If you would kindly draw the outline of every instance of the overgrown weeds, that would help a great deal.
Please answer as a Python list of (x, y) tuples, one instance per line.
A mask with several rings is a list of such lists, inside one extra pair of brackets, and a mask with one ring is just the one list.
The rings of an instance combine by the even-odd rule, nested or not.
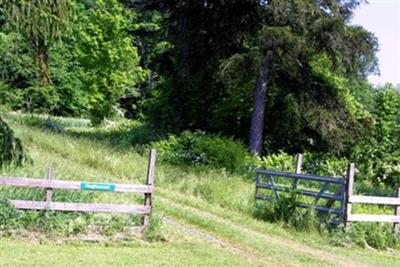
[(316, 213), (313, 209), (305, 209), (298, 206), (298, 195), (294, 193), (288, 193), (284, 194), (280, 194), (279, 198), (275, 198), (270, 201), (257, 202), (256, 207), (254, 211), (254, 216), (260, 219), (265, 220), (270, 222), (279, 223), (286, 227), (301, 231), (307, 232), (320, 231), (322, 226), (322, 217), (318, 217)]
[[(39, 189), (9, 188), (2, 188), (0, 192), (2, 196), (0, 202), (0, 234), (5, 235), (11, 231), (27, 230), (52, 235), (68, 236), (82, 233), (86, 233), (91, 226), (97, 226), (99, 233), (108, 236), (112, 236), (125, 230), (125, 228), (133, 227), (142, 225), (142, 217), (134, 215), (120, 215), (110, 214), (52, 211), (17, 210), (9, 201), (11, 199), (43, 200), (43, 190)], [(56, 190), (53, 195), (53, 200), (61, 202), (89, 203), (94, 201), (95, 196), (93, 192), (86, 192), (62, 190)]]
[(371, 248), (383, 250), (389, 248), (400, 248), (400, 235), (393, 233), (391, 224), (383, 223), (369, 223), (360, 222), (349, 225), (346, 229), (340, 228), (334, 229), (331, 233), (330, 240), (334, 245), (343, 246), (352, 246), (356, 245), (365, 248)]

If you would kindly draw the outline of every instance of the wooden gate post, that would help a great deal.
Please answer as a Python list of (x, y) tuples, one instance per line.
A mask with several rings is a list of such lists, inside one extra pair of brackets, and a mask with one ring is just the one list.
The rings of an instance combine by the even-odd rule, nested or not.
[[(156, 159), (156, 152), (155, 148), (150, 150), (148, 167), (147, 178), (146, 184), (149, 186), (153, 186), (154, 182), (155, 171)], [(150, 212), (151, 214), (152, 204), (152, 193), (145, 193), (144, 205), (146, 206), (150, 206)], [(146, 214), (144, 217), (144, 227), (150, 226), (149, 225), (150, 221), (150, 214)]]
[[(47, 206), (49, 206), (52, 200), (53, 190), (52, 188), (46, 188), (46, 200)], [(52, 168), (50, 166), (48, 169), (47, 176), (47, 180), (51, 181), (52, 180), (54, 179), (54, 173)]]
[[(400, 234), (400, 223), (398, 222), (393, 224), (393, 229), (394, 233), (398, 234), (399, 232)], [(400, 217), (400, 205), (397, 205), (395, 208), (395, 216), (396, 216)], [(400, 200), (400, 188), (397, 189), (397, 193), (396, 195), (399, 200)]]
[[(297, 174), (301, 174), (302, 172), (303, 157), (303, 154), (297, 154), (296, 161), (296, 169), (295, 173)], [(294, 189), (297, 189), (299, 181), (297, 178), (296, 178), (293, 185)]]
[(352, 209), (352, 205), (350, 201), (351, 196), (352, 198), (353, 193), (354, 179), (355, 171), (355, 167), (354, 163), (350, 163), (348, 166), (347, 171), (347, 176), (346, 191), (345, 204), (344, 202), (345, 207), (344, 218), (344, 226), (347, 227), (349, 215), (351, 215)]

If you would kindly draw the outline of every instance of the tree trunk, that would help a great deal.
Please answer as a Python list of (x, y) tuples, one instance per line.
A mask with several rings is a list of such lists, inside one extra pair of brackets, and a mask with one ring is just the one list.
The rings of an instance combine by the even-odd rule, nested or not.
[(50, 76), (49, 66), (48, 59), (48, 47), (42, 42), (41, 42), (38, 47), (38, 59), (40, 75), (40, 84), (44, 86), (49, 85), (53, 84), (52, 83)]
[(249, 147), (251, 152), (257, 155), (261, 154), (263, 140), (264, 118), (266, 100), (266, 96), (268, 88), (269, 68), (267, 54), (263, 58), (261, 69), (258, 75), (256, 85), (256, 89), (254, 97), (252, 118), (249, 139)]

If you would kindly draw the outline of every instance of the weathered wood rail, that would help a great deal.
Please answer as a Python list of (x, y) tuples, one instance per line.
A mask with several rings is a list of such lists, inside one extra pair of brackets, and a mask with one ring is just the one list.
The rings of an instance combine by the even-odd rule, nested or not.
[[(53, 169), (48, 168), (47, 179), (38, 179), (19, 177), (0, 177), (0, 186), (11, 186), (33, 188), (43, 188), (46, 190), (45, 201), (13, 200), (8, 201), (18, 209), (41, 210), (69, 211), (86, 212), (124, 213), (144, 215), (144, 226), (148, 226), (152, 207), (152, 197), (154, 189), (154, 183), (156, 159), (156, 152), (153, 148), (150, 152), (146, 185), (128, 184), (102, 183), (56, 180)], [(53, 189), (82, 190), (112, 192), (131, 193), (144, 194), (144, 205), (119, 204), (82, 203), (54, 202), (52, 200)]]
[[(355, 168), (354, 164), (350, 164), (348, 168), (349, 178), (347, 186), (347, 191), (346, 208), (345, 221), (347, 225), (350, 222), (384, 222), (393, 223), (393, 231), (399, 233), (400, 231), (400, 188), (397, 189), (397, 197), (381, 197), (371, 196), (353, 195), (354, 178)], [(390, 205), (395, 207), (394, 211), (394, 215), (387, 215), (365, 214), (352, 214), (352, 203), (368, 204), (381, 205)]]

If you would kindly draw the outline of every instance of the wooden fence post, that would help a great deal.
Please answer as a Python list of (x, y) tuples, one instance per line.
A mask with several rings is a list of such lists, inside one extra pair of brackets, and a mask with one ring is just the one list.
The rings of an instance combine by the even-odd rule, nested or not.
[[(393, 224), (393, 230), (395, 234), (400, 233), (400, 223), (398, 222)], [(400, 216), (400, 205), (396, 205), (398, 206), (395, 206), (395, 216)], [(398, 188), (397, 191), (397, 197), (400, 201), (400, 188)]]
[[(49, 206), (52, 200), (53, 190), (52, 188), (46, 188), (46, 202), (48, 206)], [(51, 181), (52, 180), (54, 179), (54, 173), (52, 168), (50, 167), (49, 166), (47, 173), (47, 180)]]
[[(153, 186), (154, 182), (155, 169), (156, 161), (156, 151), (155, 149), (151, 149), (149, 157), (148, 170), (147, 175), (147, 179), (146, 184), (149, 186)], [(150, 211), (151, 213), (152, 199), (152, 193), (145, 193), (145, 197), (144, 204), (146, 206), (150, 206)], [(148, 226), (150, 222), (150, 214), (146, 214), (144, 217), (144, 227)]]
[(352, 209), (352, 204), (350, 201), (351, 196), (352, 198), (353, 193), (354, 179), (355, 171), (355, 167), (354, 163), (350, 163), (348, 166), (347, 171), (347, 175), (346, 194), (345, 201), (344, 206), (345, 204), (344, 221), (344, 226), (347, 227), (349, 215), (351, 215)]
[(301, 174), (302, 170), (303, 158), (304, 158), (303, 154), (297, 154), (296, 163), (296, 174)]
[[(303, 154), (297, 154), (296, 161), (296, 169), (295, 173), (297, 174), (301, 174), (302, 170), (303, 158)], [(297, 189), (299, 181), (299, 179), (295, 179), (294, 182), (294, 186), (293, 184), (294, 189)]]

